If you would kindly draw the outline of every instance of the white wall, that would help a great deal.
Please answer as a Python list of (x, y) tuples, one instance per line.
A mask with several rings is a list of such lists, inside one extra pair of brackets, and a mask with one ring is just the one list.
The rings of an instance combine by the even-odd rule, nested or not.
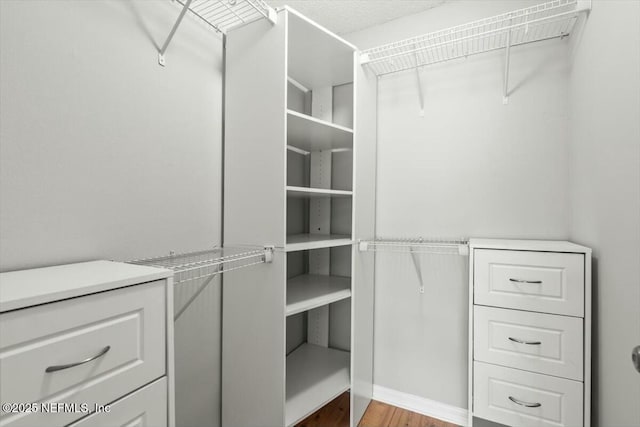
[(593, 247), (594, 253), (594, 358), (593, 362), (594, 384), (593, 418), (597, 426), (623, 426), (640, 425), (640, 376), (632, 368), (630, 354), (632, 348), (640, 343), (640, 1), (594, 1), (591, 14), (575, 47), (575, 56), (570, 76), (570, 114), (572, 223), (571, 236), (574, 241)]
[[(512, 90), (508, 106), (502, 104), (503, 51), (428, 67), (420, 73), (424, 87), (425, 116), (420, 118), (415, 70), (382, 77), (379, 81), (378, 116), (377, 236), (410, 237), (504, 237), (565, 239), (569, 236), (568, 107), (568, 42), (556, 40), (512, 50), (510, 86)], [(382, 386), (463, 408), (467, 408), (467, 333), (468, 309), (467, 258), (455, 256), (422, 255), (422, 267), (426, 289), (425, 294), (419, 294), (417, 277), (409, 255), (380, 253), (376, 259), (374, 382)], [(428, 32), (531, 4), (527, 2), (473, 2), (449, 2), (435, 9), (347, 36), (357, 46), (366, 47)]]
[(221, 107), (221, 40), (215, 33), (188, 18), (167, 52), (167, 67), (157, 65), (157, 45), (162, 44), (180, 9), (174, 3), (163, 1), (2, 1), (1, 98), (1, 200), (0, 235), (1, 267), (3, 271), (99, 258), (123, 260), (208, 247), (219, 238)]
[[(0, 267), (3, 271), (101, 258), (123, 260), (205, 248), (220, 243), (222, 39), (207, 27), (187, 16), (167, 53), (167, 67), (157, 65), (157, 46), (162, 44), (180, 10), (174, 1), (67, 1), (25, 1), (1, 0), (0, 5), (0, 111)], [(213, 285), (176, 324), (177, 394), (178, 425), (185, 426), (219, 423), (219, 373), (220, 305), (219, 284)], [(192, 289), (176, 291), (177, 303), (184, 301)]]

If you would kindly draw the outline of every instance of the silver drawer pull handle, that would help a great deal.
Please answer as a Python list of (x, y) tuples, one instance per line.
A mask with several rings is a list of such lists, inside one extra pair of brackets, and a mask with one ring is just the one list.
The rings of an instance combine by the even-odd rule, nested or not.
[(72, 363), (63, 365), (50, 366), (45, 369), (45, 372), (49, 373), (67, 369), (81, 365), (90, 362), (103, 356), (110, 350), (111, 346), (105, 346), (100, 352), (93, 356), (79, 362)]
[(517, 283), (534, 284), (542, 284), (542, 281), (540, 280), (531, 281), (527, 280), (518, 279), (510, 278), (509, 281)]
[(513, 402), (519, 405), (532, 408), (536, 407), (540, 407), (543, 405), (540, 403), (530, 403), (519, 400), (511, 396), (507, 397)]
[(539, 341), (526, 341), (518, 339), (512, 337), (508, 337), (509, 340), (520, 344), (533, 345), (541, 345), (541, 342)]

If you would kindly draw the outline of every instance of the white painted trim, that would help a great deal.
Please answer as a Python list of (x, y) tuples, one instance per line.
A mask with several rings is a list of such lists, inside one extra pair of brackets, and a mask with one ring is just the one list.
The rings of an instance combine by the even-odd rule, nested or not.
[(467, 425), (468, 419), (468, 410), (436, 401), (402, 392), (374, 384), (373, 389), (373, 399), (388, 404), (434, 418), (462, 426)]

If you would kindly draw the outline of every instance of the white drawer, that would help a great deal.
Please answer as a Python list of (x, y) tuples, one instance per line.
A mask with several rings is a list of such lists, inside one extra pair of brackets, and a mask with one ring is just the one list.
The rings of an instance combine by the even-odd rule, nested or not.
[[(42, 402), (106, 404), (165, 374), (165, 345), (166, 315), (165, 280), (149, 283), (4, 313), (0, 317), (0, 372), (3, 402)], [(44, 414), (39, 412), (30, 414), (0, 414), (0, 426), (64, 425), (86, 414), (75, 412)], [(87, 363), (53, 372), (46, 372), (48, 367), (79, 362), (101, 353), (109, 345), (109, 351)]]
[(581, 381), (583, 377), (583, 319), (572, 317), (479, 306), (474, 306), (474, 360), (537, 372)]
[(474, 249), (474, 304), (485, 305), (583, 317), (584, 313), (584, 255), (580, 254), (524, 251), (500, 250)]
[(534, 426), (538, 427), (547, 426), (552, 427), (571, 426), (583, 426), (583, 383), (575, 381), (544, 375), (478, 362), (474, 362), (474, 382), (473, 405), (474, 415), (488, 420), (512, 426)]
[(167, 427), (167, 381), (164, 377), (139, 390), (109, 405), (109, 412), (97, 412), (67, 427)]

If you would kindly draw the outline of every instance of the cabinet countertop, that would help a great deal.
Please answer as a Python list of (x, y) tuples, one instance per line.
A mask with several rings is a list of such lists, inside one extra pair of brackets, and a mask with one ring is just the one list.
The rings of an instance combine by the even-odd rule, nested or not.
[(56, 301), (114, 289), (137, 284), (173, 277), (173, 272), (170, 270), (111, 261), (100, 260), (71, 264), (0, 273), (0, 312), (4, 312)]
[(591, 249), (568, 241), (532, 240), (520, 240), (498, 239), (481, 239), (473, 238), (468, 240), (470, 249), (489, 249), (512, 250), (532, 251), (553, 252), (578, 253), (591, 254)]

